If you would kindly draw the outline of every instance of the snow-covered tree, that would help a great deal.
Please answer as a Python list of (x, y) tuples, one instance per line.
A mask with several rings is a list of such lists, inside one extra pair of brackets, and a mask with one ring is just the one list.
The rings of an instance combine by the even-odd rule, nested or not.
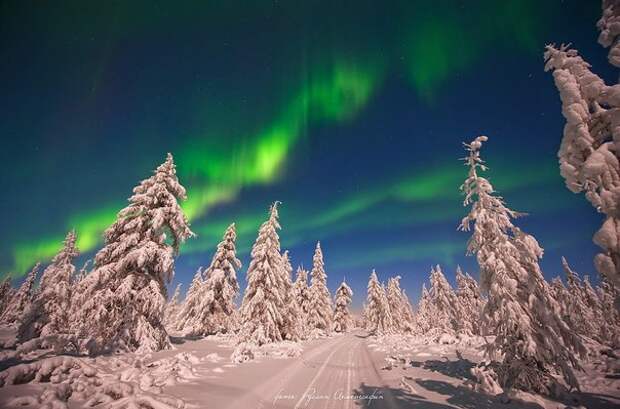
[(367, 297), (365, 309), (366, 329), (374, 334), (381, 335), (392, 333), (393, 323), (389, 305), (385, 289), (379, 281), (374, 268), (370, 276), (367, 288)]
[(400, 286), (400, 276), (398, 276), (389, 278), (386, 293), (393, 324), (393, 331), (401, 333), (405, 332), (409, 332), (413, 330), (413, 313), (409, 302)]
[(233, 222), (225, 232), (222, 241), (218, 244), (216, 252), (209, 267), (206, 271), (204, 283), (196, 283), (195, 289), (187, 299), (182, 313), (182, 318), (179, 322), (185, 335), (198, 336), (220, 333), (229, 333), (237, 327), (234, 301), (239, 292), (239, 287), (235, 271), (241, 267), (241, 262), (237, 259), (235, 246), (236, 236), (235, 226)]
[(181, 307), (182, 307), (181, 298), (181, 289), (182, 283), (178, 283), (172, 296), (166, 305), (164, 313), (164, 325), (167, 330), (175, 327)]
[(497, 371), (499, 384), (506, 389), (515, 388), (550, 393), (555, 380), (551, 371), (558, 370), (570, 386), (579, 387), (572, 368), (579, 368), (578, 357), (586, 354), (581, 340), (560, 317), (559, 307), (551, 294), (551, 289), (544, 279), (538, 263), (543, 251), (534, 238), (513, 225), (512, 220), (518, 214), (506, 207), (502, 198), (496, 195), (491, 183), (477, 173), (487, 169), (480, 155), (480, 148), (487, 137), (481, 136), (465, 146), (469, 156), (465, 160), (469, 169), (468, 176), (461, 188), (465, 195), (464, 206), (472, 205), (469, 214), (463, 219), (459, 228), (468, 232), (473, 227), (472, 236), (468, 243), (468, 253), (476, 255), (480, 269), (481, 287), (488, 297), (483, 316), (483, 334), (495, 334), (495, 339), (487, 345), (487, 352), (492, 360), (499, 361)]
[(480, 326), (481, 315), (484, 305), (484, 301), (481, 295), (477, 281), (467, 273), (463, 274), (460, 266), (457, 266), (456, 273), (456, 278), (457, 288), (456, 292), (457, 302), (456, 306), (457, 318), (457, 328), (459, 332), (468, 335), (481, 335)]
[(415, 333), (422, 335), (429, 333), (432, 325), (432, 321), (434, 318), (434, 313), (433, 306), (430, 302), (430, 296), (425, 283), (423, 283), (421, 296), (418, 305), (417, 312), (415, 318), (415, 322), (416, 326)]
[(11, 285), (11, 276), (7, 275), (0, 285), (0, 318), (5, 310), (14, 294), (14, 291)]
[(81, 307), (77, 315), (79, 335), (88, 339), (87, 347), (90, 353), (96, 353), (114, 350), (129, 350), (141, 353), (154, 351), (170, 347), (169, 337), (163, 325), (163, 317), (166, 300), (166, 283), (170, 282), (174, 273), (174, 258), (178, 253), (180, 245), (193, 234), (177, 200), (186, 200), (186, 191), (178, 180), (172, 155), (168, 154), (165, 162), (156, 169), (154, 175), (144, 180), (134, 189), (128, 205), (118, 213), (116, 222), (105, 231), (105, 245), (95, 256), (95, 269), (78, 284), (73, 302)]
[(594, 317), (596, 313), (593, 305), (588, 304), (584, 287), (579, 277), (570, 267), (566, 259), (562, 256), (562, 263), (564, 271), (566, 275), (567, 284), (565, 298), (559, 302), (565, 306), (566, 310), (566, 321), (573, 330), (583, 336), (592, 337), (596, 338), (597, 330)]
[(23, 318), (26, 310), (32, 302), (35, 295), (35, 291), (34, 287), (39, 268), (40, 268), (40, 263), (36, 263), (36, 264), (27, 276), (25, 280), (11, 298), (0, 318), (0, 322), (7, 324), (18, 324)]
[[(616, 287), (620, 287), (620, 87), (606, 85), (600, 77), (590, 71), (590, 65), (581, 58), (575, 50), (562, 46), (558, 49), (548, 44), (544, 57), (546, 62), (545, 71), (553, 70), (554, 82), (559, 92), (562, 103), (562, 113), (566, 120), (562, 141), (558, 154), (561, 174), (565, 180), (567, 188), (574, 193), (584, 192), (587, 199), (597, 211), (601, 212), (605, 218), (601, 228), (594, 235), (593, 241), (604, 250), (595, 256), (594, 263), (599, 272), (607, 277)], [(599, 25), (602, 30), (601, 37), (602, 43), (613, 46), (610, 56), (610, 61), (615, 64), (619, 63), (618, 54), (620, 50), (617, 40), (619, 6), (616, 1), (606, 1), (607, 6)]]
[(44, 337), (68, 332), (71, 310), (72, 277), (75, 271), (74, 260), (79, 254), (76, 244), (76, 236), (75, 231), (70, 231), (65, 238), (62, 248), (43, 272), (41, 276), (39, 289), (34, 298), (24, 313), (23, 318), (18, 325), (18, 339), (23, 342), (40, 336)]
[(282, 330), (284, 323), (284, 316), (288, 311), (284, 304), (285, 296), (282, 292), (282, 257), (280, 251), (280, 243), (277, 231), (280, 227), (277, 207), (278, 201), (271, 206), (269, 219), (261, 225), (258, 235), (251, 252), (251, 260), (247, 274), (247, 285), (240, 311), (241, 321), (240, 342), (260, 345), (283, 340)]
[(313, 267), (311, 271), (310, 304), (308, 322), (310, 330), (318, 330), (325, 333), (330, 331), (332, 326), (332, 305), (330, 293), (327, 284), (327, 276), (325, 271), (322, 251), (319, 243), (317, 243), (313, 260)]
[(185, 297), (185, 299), (178, 313), (174, 328), (178, 331), (185, 335), (191, 335), (200, 332), (201, 325), (198, 321), (198, 317), (202, 308), (203, 303), (205, 300), (201, 298), (201, 293), (200, 291), (203, 285), (203, 268), (199, 267), (194, 276)]
[(353, 293), (350, 287), (343, 281), (336, 291), (335, 298), (335, 308), (333, 322), (333, 328), (335, 332), (346, 332), (350, 330), (352, 326), (352, 319), (348, 307), (352, 300)]
[(606, 48), (610, 48), (608, 56), (609, 63), (617, 67), (620, 67), (620, 0), (602, 0), (602, 17), (597, 23), (597, 28), (601, 31), (598, 40), (599, 44)]
[(303, 321), (306, 321), (310, 306), (310, 292), (308, 284), (308, 273), (303, 267), (299, 266), (297, 270), (296, 278), (293, 289), (297, 302), (300, 307), (304, 318)]
[(620, 314), (614, 304), (614, 300), (618, 299), (618, 292), (616, 289), (607, 279), (603, 278), (598, 289), (598, 295), (600, 300), (601, 314), (601, 319), (598, 321), (601, 323), (600, 332), (600, 337), (602, 342), (615, 348), (620, 347)]
[(297, 341), (305, 336), (305, 329), (302, 320), (302, 311), (297, 301), (293, 287), (292, 276), (292, 266), (290, 262), (288, 251), (285, 251), (282, 257), (282, 264), (281, 269), (282, 279), (282, 293), (284, 297), (286, 312), (284, 316), (283, 329), (283, 338), (288, 340)]
[(439, 265), (431, 269), (430, 280), (431, 286), (429, 294), (429, 302), (433, 305), (435, 315), (433, 318), (431, 327), (435, 329), (437, 335), (446, 334), (454, 334), (458, 326), (456, 308), (458, 302), (455, 294), (451, 286), (445, 277)]

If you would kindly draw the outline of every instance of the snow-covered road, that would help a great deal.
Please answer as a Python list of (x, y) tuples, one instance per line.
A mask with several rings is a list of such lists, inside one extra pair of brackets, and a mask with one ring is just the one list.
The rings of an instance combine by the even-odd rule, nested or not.
[[(210, 394), (212, 399), (218, 400), (217, 408), (285, 408), (304, 409), (308, 408), (343, 409), (358, 407), (363, 399), (358, 395), (368, 395), (367, 401), (374, 407), (396, 408), (391, 395), (385, 393), (377, 361), (373, 360), (364, 334), (354, 333), (309, 343), (307, 347), (299, 359), (292, 359), (247, 363), (229, 372), (229, 376), (239, 375), (235, 383), (242, 391), (218, 388)], [(378, 388), (373, 395), (371, 387)], [(221, 395), (221, 402), (215, 394)], [(362, 384), (370, 387), (360, 388)]]

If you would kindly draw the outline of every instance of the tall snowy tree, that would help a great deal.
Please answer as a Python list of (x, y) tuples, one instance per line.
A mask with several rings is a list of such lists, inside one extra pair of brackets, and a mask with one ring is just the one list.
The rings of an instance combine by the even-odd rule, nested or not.
[[(601, 228), (594, 234), (594, 241), (604, 251), (596, 255), (594, 262), (598, 271), (609, 279), (616, 287), (620, 288), (620, 89), (617, 85), (607, 86), (602, 79), (590, 71), (590, 65), (581, 58), (575, 50), (562, 46), (558, 49), (548, 44), (544, 57), (546, 62), (545, 71), (552, 70), (555, 84), (559, 92), (562, 103), (562, 114), (567, 119), (559, 152), (560, 172), (565, 180), (567, 188), (574, 193), (585, 192), (586, 198), (596, 210), (602, 213), (605, 218)], [(612, 1), (606, 1), (610, 6), (599, 23), (602, 30), (600, 38), (605, 45), (614, 45), (609, 59), (615, 64), (619, 63), (618, 55), (617, 30), (620, 7)]]
[(182, 284), (178, 283), (172, 296), (166, 305), (164, 313), (164, 325), (167, 330), (175, 327), (182, 304), (181, 303), (181, 288)]
[(435, 318), (433, 306), (430, 301), (430, 296), (425, 283), (423, 283), (421, 296), (418, 305), (417, 312), (415, 318), (416, 328), (415, 332), (421, 335), (427, 335), (431, 329), (432, 325), (432, 321)]
[(280, 243), (277, 231), (280, 227), (277, 207), (278, 201), (271, 206), (269, 219), (261, 225), (258, 235), (251, 252), (251, 260), (247, 274), (247, 285), (240, 311), (241, 319), (241, 326), (240, 341), (259, 345), (283, 340), (282, 330), (284, 323), (284, 315), (288, 312), (284, 303), (285, 295), (281, 293), (282, 287), (282, 257), (280, 251)]
[(319, 243), (317, 243), (313, 260), (313, 267), (311, 272), (310, 303), (308, 323), (311, 330), (318, 330), (325, 333), (330, 331), (332, 326), (332, 308), (331, 297), (327, 285), (327, 276), (325, 271), (322, 251)]
[(308, 284), (308, 272), (304, 268), (300, 266), (297, 270), (297, 274), (293, 289), (297, 302), (300, 307), (304, 318), (303, 321), (306, 321), (310, 306), (310, 292)]
[(610, 48), (608, 59), (609, 63), (616, 67), (620, 67), (620, 0), (602, 0), (602, 14), (601, 18), (597, 23), (597, 28), (601, 31), (598, 40), (599, 44), (606, 48)]
[(581, 339), (573, 333), (559, 315), (559, 307), (551, 295), (551, 291), (544, 279), (538, 263), (543, 251), (534, 238), (513, 225), (512, 220), (518, 214), (506, 207), (502, 198), (496, 195), (491, 183), (477, 172), (488, 169), (480, 156), (480, 148), (487, 137), (481, 136), (465, 146), (469, 156), (465, 160), (469, 169), (468, 176), (461, 188), (465, 195), (464, 206), (472, 205), (469, 214), (463, 219), (459, 228), (468, 232), (473, 227), (473, 232), (468, 244), (468, 253), (476, 255), (480, 270), (482, 290), (489, 295), (483, 316), (483, 333), (495, 335), (495, 339), (487, 345), (487, 352), (492, 360), (499, 361), (497, 372), (499, 383), (506, 389), (515, 388), (550, 393), (555, 382), (552, 371), (558, 369), (570, 386), (579, 387), (572, 368), (579, 368), (578, 356), (583, 356), (585, 352)]
[(0, 318), (0, 322), (7, 324), (18, 324), (23, 317), (26, 310), (32, 302), (35, 294), (35, 290), (34, 287), (39, 268), (41, 263), (37, 263), (29, 273), (23, 283), (11, 298)]
[(350, 287), (343, 281), (337, 290), (335, 296), (335, 309), (333, 321), (333, 328), (335, 332), (346, 332), (350, 330), (352, 326), (352, 319), (348, 307), (352, 300), (353, 293)]
[(96, 268), (77, 285), (74, 302), (81, 307), (77, 317), (79, 335), (88, 339), (87, 349), (92, 353), (120, 350), (142, 353), (160, 350), (170, 347), (169, 337), (163, 325), (163, 317), (166, 300), (166, 283), (170, 282), (174, 273), (174, 258), (178, 253), (180, 245), (193, 234), (177, 200), (186, 200), (186, 191), (178, 180), (172, 155), (168, 154), (165, 162), (156, 169), (154, 175), (144, 180), (135, 188), (127, 206), (119, 212), (116, 222), (105, 231), (105, 246), (96, 254), (95, 261)]
[(603, 278), (597, 290), (600, 301), (601, 314), (600, 325), (600, 337), (603, 343), (616, 348), (620, 347), (620, 313), (614, 305), (614, 300), (618, 299), (618, 292), (616, 289), (607, 279)]
[(241, 267), (241, 262), (237, 259), (235, 243), (236, 239), (235, 226), (233, 222), (225, 232), (222, 241), (218, 244), (216, 252), (209, 267), (206, 271), (204, 283), (197, 285), (196, 289), (186, 303), (187, 308), (183, 313), (184, 331), (185, 335), (198, 336), (220, 333), (229, 333), (237, 327), (234, 301), (238, 293), (239, 287), (235, 271)]
[(385, 289), (379, 281), (375, 270), (373, 270), (369, 279), (367, 290), (367, 297), (365, 310), (366, 328), (369, 331), (374, 334), (381, 335), (392, 333), (393, 323), (389, 305)]
[(0, 318), (4, 311), (9, 304), (10, 300), (14, 296), (14, 291), (11, 285), (11, 276), (7, 275), (0, 285)]
[(186, 294), (185, 299), (178, 313), (175, 325), (174, 324), (175, 329), (185, 335), (192, 335), (200, 332), (200, 328), (201, 326), (198, 320), (204, 299), (203, 301), (200, 291), (203, 285), (203, 268), (199, 267), (195, 274), (188, 290)]
[(456, 293), (457, 299), (457, 323), (458, 331), (467, 335), (481, 335), (480, 326), (481, 315), (484, 305), (484, 301), (481, 295), (477, 281), (467, 273), (463, 274), (459, 265), (457, 266), (456, 275), (457, 289)]
[(283, 338), (288, 340), (297, 341), (306, 335), (301, 321), (302, 315), (301, 308), (298, 303), (293, 289), (292, 274), (292, 266), (290, 262), (288, 250), (282, 256), (282, 264), (281, 269), (282, 279), (282, 293), (284, 297), (286, 312), (284, 316), (283, 329)]
[(393, 325), (393, 330), (400, 333), (413, 331), (413, 316), (410, 305), (400, 286), (400, 276), (388, 278), (387, 293), (387, 298), (392, 319)]
[(23, 342), (40, 336), (44, 337), (68, 332), (71, 310), (72, 277), (75, 271), (74, 260), (79, 254), (76, 244), (76, 236), (75, 231), (70, 231), (65, 238), (62, 248), (43, 272), (41, 276), (39, 290), (26, 310), (18, 328), (18, 339)]
[(597, 330), (595, 323), (593, 306), (588, 304), (585, 291), (580, 278), (570, 267), (566, 259), (562, 256), (562, 263), (564, 271), (566, 275), (567, 285), (566, 297), (562, 301), (566, 308), (567, 322), (573, 330), (583, 336), (592, 337), (596, 336)]
[(456, 294), (442, 272), (441, 268), (438, 264), (436, 267), (431, 269), (430, 280), (431, 286), (429, 294), (429, 302), (433, 305), (435, 315), (432, 322), (432, 326), (439, 337), (443, 334), (454, 334), (458, 325), (457, 320), (457, 314), (455, 309), (457, 304)]

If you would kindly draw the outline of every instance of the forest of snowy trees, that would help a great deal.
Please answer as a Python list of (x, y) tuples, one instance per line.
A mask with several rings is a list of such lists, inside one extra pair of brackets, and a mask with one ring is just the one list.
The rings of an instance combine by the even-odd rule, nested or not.
[[(593, 240), (602, 249), (593, 262), (600, 275), (593, 284), (589, 276), (573, 271), (567, 259), (562, 258), (563, 274), (548, 282), (539, 264), (544, 251), (536, 239), (515, 224), (521, 214), (509, 208), (485, 174), (489, 172), (481, 151), (490, 138), (481, 135), (465, 145), (462, 191), (466, 212), (458, 227), (468, 236), (467, 253), (476, 259), (479, 271), (446, 273), (440, 265), (431, 266), (415, 306), (401, 286), (401, 276), (381, 277), (372, 269), (359, 321), (352, 307), (353, 292), (347, 282), (330, 282), (322, 246), (317, 241), (310, 273), (301, 266), (294, 270), (288, 254), (280, 245), (279, 201), (272, 204), (252, 246), (243, 292), (237, 277), (243, 267), (236, 253), (236, 225), (227, 226), (210, 262), (198, 268), (183, 298), (180, 283), (171, 297), (166, 291), (174, 276), (174, 264), (184, 242), (194, 236), (179, 204), (187, 195), (177, 176), (172, 154), (153, 173), (134, 188), (127, 207), (119, 211), (116, 221), (105, 231), (103, 247), (95, 254), (92, 268), (76, 269), (78, 231), (69, 231), (59, 252), (37, 277), (42, 266), (37, 263), (17, 289), (12, 288), (9, 276), (0, 285), (0, 323), (16, 329), (16, 343), (3, 347), (15, 349), (17, 356), (38, 348), (85, 357), (124, 352), (143, 354), (171, 348), (171, 336), (200, 337), (219, 334), (234, 338), (236, 347), (231, 359), (236, 362), (249, 361), (266, 345), (337, 336), (358, 329), (377, 337), (405, 335), (438, 344), (481, 341), (488, 359), (471, 370), (481, 390), (494, 393), (516, 389), (551, 395), (580, 387), (575, 374), (596, 350), (620, 348), (620, 315), (618, 305), (620, 276), (620, 85), (607, 86), (573, 48), (546, 46), (545, 70), (552, 70), (566, 122), (559, 152), (559, 170), (571, 192), (582, 192), (604, 219)], [(600, 43), (611, 48), (609, 62), (620, 67), (618, 2), (606, 0), (600, 24)], [(11, 376), (0, 372), (0, 384)], [(329, 284), (338, 288), (331, 294)]]

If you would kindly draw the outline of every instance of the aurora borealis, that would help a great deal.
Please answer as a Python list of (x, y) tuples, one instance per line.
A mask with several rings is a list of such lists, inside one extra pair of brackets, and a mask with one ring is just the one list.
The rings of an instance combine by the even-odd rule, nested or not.
[(1, 94), (2, 174), (0, 273), (21, 276), (38, 260), (47, 261), (58, 250), (67, 230), (76, 228), (82, 263), (100, 247), (102, 234), (135, 186), (172, 152), (189, 200), (182, 205), (197, 236), (181, 248), (175, 281), (189, 283), (197, 267), (207, 264), (228, 223), (236, 222), (243, 279), (251, 245), (272, 201), (281, 200), (282, 246), (290, 251), (293, 264), (310, 266), (315, 242), (321, 240), (332, 291), (345, 275), (359, 301), (372, 267), (384, 278), (398, 273), (413, 299), (433, 264), (440, 263), (450, 277), (458, 263), (475, 275), (475, 260), (464, 255), (468, 235), (455, 229), (464, 213), (458, 188), (467, 173), (458, 159), (464, 155), (461, 143), (482, 133), (491, 137), (484, 153), (490, 168), (489, 177), (511, 208), (530, 214), (517, 223), (537, 238), (546, 251), (542, 266), (547, 277), (561, 273), (560, 256), (565, 254), (576, 270), (593, 274), (592, 258), (597, 249), (590, 239), (601, 220), (582, 196), (573, 195), (563, 186), (556, 160), (563, 124), (559, 100), (551, 76), (543, 72), (542, 54), (545, 43), (571, 42), (609, 83), (618, 76), (606, 62), (606, 51), (596, 43), (600, 4), (586, 1), (476, 1), (322, 2), (127, 2), (40, 4), (4, 1), (0, 7), (0, 70), (5, 86)]

